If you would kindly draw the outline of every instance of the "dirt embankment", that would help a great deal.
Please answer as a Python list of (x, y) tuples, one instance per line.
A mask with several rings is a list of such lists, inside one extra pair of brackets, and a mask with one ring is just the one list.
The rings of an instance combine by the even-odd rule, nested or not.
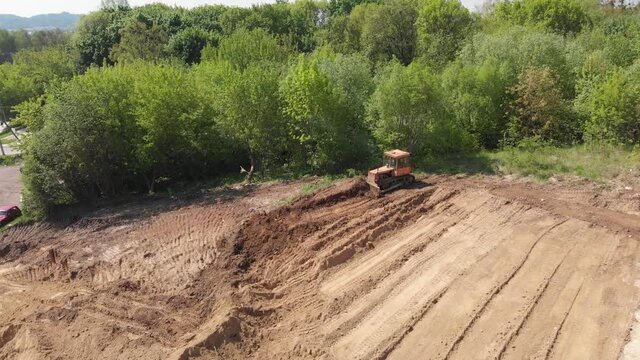
[(0, 358), (166, 359), (252, 358), (397, 359), (420, 358), (575, 358), (614, 359), (622, 355), (632, 357), (637, 335), (631, 331), (640, 295), (637, 288), (640, 229), (640, 205), (635, 202), (640, 189), (614, 192), (587, 184), (579, 189), (561, 184), (542, 186), (495, 178), (432, 177), (411, 187), (377, 198), (371, 197), (362, 181), (347, 181), (283, 208), (276, 205), (299, 190), (299, 183), (264, 186), (239, 197), (184, 206), (146, 216), (120, 219), (94, 217), (63, 229), (41, 224), (9, 231), (0, 242), (0, 318), (6, 319), (0, 326)]

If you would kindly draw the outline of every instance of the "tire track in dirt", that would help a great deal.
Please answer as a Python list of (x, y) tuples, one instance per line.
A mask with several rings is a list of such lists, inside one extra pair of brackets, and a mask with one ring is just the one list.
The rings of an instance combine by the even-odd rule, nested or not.
[[(80, 251), (66, 242), (75, 242), (75, 238), (65, 241), (64, 235), (60, 235), (60, 246), (46, 246), (36, 250), (28, 264), (17, 268), (7, 278), (17, 281), (36, 281), (56, 278), (83, 277), (96, 287), (108, 286), (112, 282), (124, 279), (140, 283), (141, 289), (152, 294), (162, 294), (175, 291), (189, 284), (197, 273), (214, 262), (218, 258), (217, 244), (232, 233), (235, 219), (242, 215), (240, 212), (222, 207), (211, 209), (198, 209), (184, 210), (166, 213), (151, 220), (134, 230), (120, 231), (106, 236), (101, 244), (95, 246), (89, 245)], [(26, 232), (17, 236), (25, 236), (33, 232)], [(52, 254), (56, 254), (57, 260), (52, 258)]]
[(529, 319), (514, 339), (511, 345), (505, 352), (503, 358), (508, 359), (519, 359), (525, 356), (535, 359), (549, 358), (548, 357), (559, 335), (562, 331), (565, 323), (574, 306), (576, 300), (584, 286), (584, 282), (598, 265), (601, 259), (601, 253), (605, 252), (606, 243), (597, 240), (604, 235), (602, 231), (585, 231), (582, 239), (570, 253), (554, 278), (534, 309)]
[[(503, 212), (489, 212), (485, 210), (499, 205), (496, 203), (490, 204), (481, 196), (476, 196), (472, 201), (454, 202), (455, 206), (465, 208), (471, 217), (451, 227), (435, 242), (430, 243), (422, 252), (414, 255), (405, 265), (383, 281), (380, 285), (352, 306), (342, 317), (346, 317), (350, 323), (362, 319), (353, 330), (340, 339), (333, 347), (338, 358), (349, 356), (356, 358), (366, 358), (377, 357), (382, 350), (377, 344), (383, 344), (382, 348), (386, 347), (385, 343), (397, 336), (397, 331), (404, 326), (412, 326), (413, 310), (421, 308), (433, 300), (440, 290), (446, 289), (459, 274), (464, 272), (478, 259), (495, 247), (503, 238), (496, 234), (477, 236), (477, 231), (472, 230), (482, 227), (482, 223), (488, 220), (485, 216), (478, 216), (477, 213), (496, 218), (508, 215)], [(426, 233), (417, 231), (425, 226), (425, 222), (419, 222), (407, 231), (417, 232), (418, 238)], [(376, 323), (385, 323), (384, 329), (379, 329)], [(394, 239), (401, 239), (406, 235), (398, 234)], [(428, 233), (429, 229), (428, 225), (424, 230)], [(463, 220), (466, 215), (459, 215)], [(403, 274), (404, 278), (396, 279)], [(373, 308), (368, 304), (376, 304)]]
[[(545, 289), (549, 280), (553, 276), (565, 257), (568, 250), (560, 246), (554, 246), (556, 241), (564, 238), (551, 235), (568, 221), (563, 220), (554, 224), (544, 231), (535, 241), (520, 263), (509, 274), (505, 281), (499, 284), (497, 288), (491, 294), (480, 310), (459, 337), (445, 357), (447, 359), (464, 359), (472, 357), (489, 358), (497, 358), (510, 339), (523, 323)], [(569, 227), (563, 235), (566, 236), (576, 231), (575, 227)]]
[[(640, 218), (628, 213), (618, 219), (616, 210), (595, 208), (582, 192), (542, 201), (543, 187), (486, 178), (433, 177), (430, 185), (421, 184), (376, 198), (366, 196), (366, 185), (360, 181), (347, 181), (283, 207), (269, 207), (273, 189), (284, 199), (298, 191), (279, 184), (227, 201), (170, 208), (138, 221), (100, 217), (85, 219), (66, 227), (35, 226), (8, 230), (15, 241), (0, 239), (0, 314), (21, 327), (8, 331), (8, 341), (0, 349), (0, 358), (16, 356), (98, 358), (244, 359), (248, 358), (353, 359), (583, 358), (614, 359), (624, 346), (640, 296), (636, 284), (640, 245), (634, 226), (625, 226)], [(7, 352), (22, 343), (32, 344), (23, 352)]]
[(632, 278), (637, 270), (636, 265), (639, 259), (637, 255), (639, 247), (638, 241), (627, 236), (617, 235), (613, 241), (608, 243), (599, 263), (586, 278), (569, 314), (563, 325), (563, 329), (559, 334), (550, 353), (550, 358), (590, 358), (594, 359), (617, 358), (626, 341), (632, 320), (632, 313), (621, 309), (635, 309), (637, 302), (637, 295), (638, 289), (633, 282)]
[[(526, 211), (520, 217), (525, 218), (530, 218), (529, 222), (533, 224), (539, 223), (536, 231), (530, 224), (527, 232), (517, 228), (505, 234), (496, 250), (488, 253), (451, 285), (450, 291), (433, 311), (414, 326), (414, 331), (402, 342), (397, 350), (391, 354), (390, 358), (404, 358), (416, 356), (423, 354), (432, 354), (433, 358), (445, 358), (464, 337), (494, 296), (509, 282), (525, 262), (536, 243), (547, 233), (550, 227), (559, 224), (553, 218), (535, 218), (541, 216), (534, 212), (530, 213)], [(512, 236), (518, 233), (525, 233), (518, 238), (513, 239)], [(458, 304), (455, 308), (450, 307), (452, 303)], [(512, 243), (506, 243), (511, 237)]]
[[(460, 237), (472, 232), (478, 241), (492, 234), (480, 232), (470, 224), (471, 219), (455, 212), (456, 197), (446, 204), (454, 204), (454, 210), (447, 206), (447, 215), (456, 217), (457, 221), (442, 234), (432, 227), (439, 223), (437, 211), (430, 213), (427, 218), (404, 230), (412, 235), (401, 233), (386, 239), (384, 243), (392, 243), (390, 248), (377, 246), (375, 255), (365, 256), (357, 266), (350, 263), (322, 283), (322, 293), (326, 296), (369, 286), (371, 292), (365, 293), (324, 326), (323, 333), (331, 345), (333, 358), (424, 358), (427, 353), (433, 358), (473, 358), (500, 357), (509, 358), (531, 323), (540, 314), (539, 303), (548, 297), (548, 292), (558, 292), (556, 277), (565, 277), (578, 262), (571, 254), (583, 248), (586, 240), (597, 241), (591, 234), (602, 231), (588, 227), (589, 223), (562, 217), (561, 221), (543, 226), (541, 235), (531, 246), (523, 260), (510, 271), (505, 279), (492, 286), (486, 280), (484, 291), (481, 286), (476, 297), (468, 293), (469, 283), (464, 284), (465, 274), (477, 272), (475, 282), (480, 284), (491, 276), (481, 269), (489, 269), (499, 256), (513, 256), (494, 252), (493, 247), (477, 258), (478, 268), (461, 271), (461, 276), (439, 285), (433, 280), (429, 283), (435, 290), (439, 300), (432, 304), (433, 297), (426, 294), (418, 296), (423, 306), (414, 305), (409, 294), (403, 306), (391, 302), (406, 288), (418, 288), (424, 284), (420, 268), (414, 268), (403, 276), (403, 266), (394, 268), (390, 265), (400, 256), (410, 258), (401, 262), (408, 265), (415, 259), (429, 269), (440, 266), (437, 258), (421, 258), (419, 254), (428, 251), (450, 232)], [(531, 234), (531, 215), (523, 217), (523, 213), (545, 214), (544, 209), (539, 210), (528, 207), (521, 214), (516, 213), (494, 220), (485, 217), (489, 211), (479, 208), (473, 211), (484, 214), (483, 222), (496, 225), (502, 231), (514, 229), (511, 238), (502, 240), (503, 249), (513, 248), (514, 235)], [(445, 333), (439, 326), (450, 324), (452, 316), (475, 319), (463, 326), (462, 334), (455, 338), (453, 346), (442, 333), (455, 334), (457, 326)], [(483, 305), (470, 304), (469, 313), (460, 308), (460, 297), (470, 296), (476, 301), (483, 298), (482, 293), (486, 293), (490, 289)], [(389, 317), (385, 313), (385, 303), (391, 303), (390, 308), (413, 308), (413, 316), (403, 316), (409, 321), (403, 322), (402, 310)], [(523, 206), (521, 202), (508, 200), (500, 205), (504, 208)], [(466, 192), (461, 197), (467, 202), (478, 197), (472, 192)], [(435, 252), (456, 256), (449, 248), (441, 248)], [(377, 278), (369, 272), (391, 273), (385, 277)], [(502, 264), (495, 269), (499, 275), (508, 268)], [(419, 329), (422, 323), (433, 331), (422, 333)], [(611, 234), (605, 231), (606, 243), (611, 243)], [(571, 293), (571, 304), (579, 293)], [(425, 241), (431, 230), (433, 238)], [(402, 348), (413, 350), (406, 353), (401, 352)], [(558, 216), (544, 215), (549, 220)], [(453, 302), (457, 307), (447, 310)], [(419, 251), (400, 251), (405, 248)], [(457, 283), (463, 284), (455, 291)]]

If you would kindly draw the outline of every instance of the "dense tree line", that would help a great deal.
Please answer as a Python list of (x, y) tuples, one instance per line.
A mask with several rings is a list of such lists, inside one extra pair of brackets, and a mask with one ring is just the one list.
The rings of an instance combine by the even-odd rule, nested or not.
[(41, 216), (60, 205), (137, 191), (153, 191), (160, 184), (216, 176), (240, 168), (269, 174), (342, 172), (348, 169), (362, 170), (379, 159), (380, 150), (396, 146), (415, 152), (419, 163), (435, 156), (537, 142), (562, 146), (585, 142), (608, 142), (631, 145), (640, 143), (640, 11), (631, 3), (588, 0), (516, 0), (487, 3), (481, 13), (471, 13), (456, 0), (348, 0), (279, 2), (246, 8), (203, 6), (189, 10), (157, 4), (131, 8), (124, 0), (103, 1), (103, 9), (86, 16), (65, 43), (17, 51), (0, 68), (0, 101), (11, 105), (13, 120), (31, 129), (25, 145), (25, 199), (28, 209)]
[(59, 47), (67, 45), (70, 42), (71, 34), (60, 30), (49, 30), (30, 32), (25, 30), (11, 31), (0, 29), (0, 63), (10, 62), (15, 54), (22, 50), (41, 50), (48, 47)]

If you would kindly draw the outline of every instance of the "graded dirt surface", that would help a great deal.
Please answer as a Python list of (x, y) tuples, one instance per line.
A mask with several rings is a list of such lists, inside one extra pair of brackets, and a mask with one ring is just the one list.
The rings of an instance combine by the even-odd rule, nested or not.
[(39, 224), (13, 228), (0, 235), (0, 359), (489, 359), (613, 359), (638, 357), (640, 334), (634, 316), (639, 306), (640, 224), (640, 187), (571, 182), (541, 185), (502, 177), (458, 177), (434, 176), (380, 198), (371, 197), (362, 180), (349, 180), (284, 206), (304, 186), (302, 181), (224, 190), (193, 201), (163, 200), (124, 204), (94, 212), (70, 224)]

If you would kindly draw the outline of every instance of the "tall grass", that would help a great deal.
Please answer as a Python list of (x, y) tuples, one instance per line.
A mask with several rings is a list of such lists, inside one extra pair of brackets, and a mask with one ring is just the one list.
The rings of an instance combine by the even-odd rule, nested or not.
[(12, 166), (17, 164), (20, 159), (20, 155), (6, 155), (4, 156), (0, 155), (0, 166)]
[(486, 153), (487, 157), (496, 162), (499, 173), (511, 173), (534, 177), (540, 180), (546, 180), (555, 175), (574, 175), (596, 181), (602, 181), (616, 178), (626, 179), (640, 176), (640, 148), (606, 144), (590, 144), (561, 148), (544, 145), (508, 148), (497, 152)]

